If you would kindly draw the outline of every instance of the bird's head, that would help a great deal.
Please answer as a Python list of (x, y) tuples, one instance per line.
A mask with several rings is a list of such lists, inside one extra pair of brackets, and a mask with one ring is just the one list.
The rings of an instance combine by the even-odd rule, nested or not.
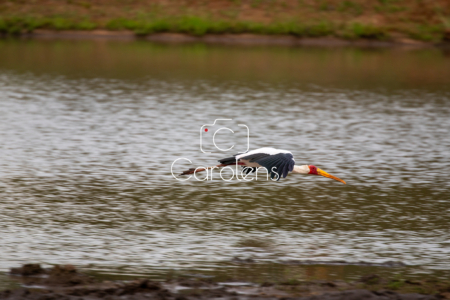
[(308, 165), (309, 169), (309, 173), (307, 174), (315, 175), (319, 175), (336, 180), (341, 182), (345, 184), (347, 183), (343, 180), (328, 173), (313, 165)]

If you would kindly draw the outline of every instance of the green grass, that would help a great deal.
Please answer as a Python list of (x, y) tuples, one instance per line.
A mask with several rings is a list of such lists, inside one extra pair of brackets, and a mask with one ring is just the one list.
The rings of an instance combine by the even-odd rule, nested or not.
[(302, 282), (295, 278), (291, 278), (293, 279), (284, 280), (286, 281), (282, 281), (278, 284), (282, 285), (293, 286), (297, 286), (302, 284)]
[(429, 42), (437, 42), (442, 41), (444, 37), (445, 25), (443, 24), (440, 24), (436, 25), (417, 25), (412, 27), (408, 32), (410, 37), (414, 39)]
[[(334, 23), (327, 21), (304, 21), (296, 19), (286, 20), (266, 24), (262, 23), (245, 21), (234, 21), (187, 15), (176, 17), (159, 17), (155, 15), (143, 14), (133, 19), (119, 18), (110, 20), (103, 24), (98, 24), (87, 19), (57, 16), (46, 18), (39, 18), (28, 16), (13, 16), (0, 18), (0, 34), (12, 36), (30, 32), (36, 29), (69, 30), (92, 30), (98, 28), (104, 28), (110, 30), (131, 30), (137, 35), (146, 35), (154, 33), (168, 32), (183, 33), (201, 37), (206, 34), (245, 33), (276, 35), (290, 35), (298, 37), (319, 37), (332, 36), (350, 39), (359, 39), (388, 40), (389, 36), (388, 28), (374, 25), (355, 22), (349, 23)], [(431, 42), (438, 42), (443, 40), (445, 31), (450, 27), (450, 19), (443, 18), (441, 24), (429, 25), (417, 25), (411, 24), (401, 32), (414, 39)], [(379, 0), (381, 5), (389, 4), (396, 0)], [(348, 8), (353, 7), (349, 0), (342, 3)]]
[(260, 5), (262, 2), (262, 0), (252, 0), (251, 5), (251, 6), (255, 8), (256, 7), (260, 6)]
[(359, 39), (359, 38), (379, 40), (383, 40), (388, 38), (388, 34), (386, 28), (379, 27), (369, 24), (355, 23), (351, 23), (345, 27), (343, 32), (342, 37), (352, 39)]
[(304, 24), (300, 22), (291, 21), (277, 22), (270, 24), (265, 24), (254, 22), (242, 22), (244, 21), (235, 22), (220, 20), (213, 20), (192, 16), (185, 16), (176, 20), (170, 19), (137, 20), (117, 19), (111, 20), (106, 24), (106, 28), (110, 30), (120, 30), (124, 29), (131, 30), (140, 35), (162, 32), (174, 32), (190, 34), (196, 36), (201, 36), (206, 34), (241, 33), (268, 34), (277, 34), (316, 37), (329, 35), (333, 33), (333, 28), (332, 24), (325, 22), (319, 22), (308, 24)]
[(393, 290), (397, 290), (404, 286), (405, 284), (406, 283), (402, 280), (394, 280), (392, 281), (387, 284), (387, 288)]
[(319, 4), (319, 10), (322, 11), (328, 11), (330, 6), (328, 3), (329, 2), (323, 1), (322, 0)]
[(374, 7), (376, 12), (381, 13), (395, 13), (405, 11), (407, 10), (407, 7), (403, 6), (402, 6), (398, 4), (399, 0), (378, 0), (379, 4)]
[(0, 19), (0, 33), (8, 35), (16, 35), (27, 32), (30, 32), (37, 28), (41, 27), (43, 25), (42, 22), (30, 17), (13, 17), (6, 19)]
[(50, 18), (17, 17), (10, 17), (8, 18), (0, 18), (0, 34), (9, 35), (13, 36), (31, 32), (36, 29), (40, 28), (44, 28), (58, 30), (92, 30), (98, 27), (97, 25), (89, 20), (73, 21), (69, 19), (60, 17)]

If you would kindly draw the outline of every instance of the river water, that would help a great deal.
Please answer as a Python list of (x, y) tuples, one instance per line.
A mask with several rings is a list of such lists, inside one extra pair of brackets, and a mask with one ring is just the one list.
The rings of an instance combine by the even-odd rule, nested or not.
[[(450, 54), (440, 49), (353, 49), (206, 46), (202, 44), (166, 45), (143, 42), (103, 41), (48, 41), (2, 40), (0, 48), (0, 272), (27, 262), (37, 262), (45, 264), (70, 263), (100, 274), (131, 275), (178, 272), (242, 274), (243, 269), (267, 273), (293, 268), (298, 276), (345, 277), (347, 273), (356, 274), (351, 265), (361, 261), (374, 264), (393, 261), (408, 265), (412, 272), (429, 273), (450, 270)], [(268, 146), (291, 150), (298, 164), (312, 164), (345, 180), (348, 185), (316, 176), (292, 175), (278, 182), (263, 180), (254, 181), (195, 180), (179, 181), (171, 175), (171, 165), (178, 158), (191, 159), (177, 161), (173, 167), (175, 173), (190, 167), (213, 165), (234, 152), (204, 154), (200, 149), (199, 134), (202, 125), (211, 123), (216, 119), (232, 119), (233, 124), (246, 124), (250, 132), (250, 149)], [(326, 263), (316, 267), (283, 265), (289, 260), (346, 261), (350, 266), (333, 266)], [(235, 261), (250, 258), (256, 263), (247, 268)]]

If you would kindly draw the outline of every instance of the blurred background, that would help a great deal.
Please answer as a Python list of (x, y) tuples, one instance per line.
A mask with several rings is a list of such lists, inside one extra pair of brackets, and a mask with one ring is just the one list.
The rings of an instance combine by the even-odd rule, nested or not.
[[(445, 1), (306, 1), (233, 0), (227, 1), (16, 1), (0, 2), (0, 212), (0, 272), (30, 261), (46, 265), (70, 263), (97, 275), (112, 278), (144, 275), (156, 278), (193, 274), (257, 281), (285, 279), (353, 279), (365, 273), (448, 276), (450, 247), (449, 220), (450, 212), (450, 53), (446, 42), (449, 25), (449, 4)], [(184, 156), (193, 162), (174, 165), (175, 173), (191, 167), (214, 165), (224, 154), (203, 154), (199, 147), (199, 129), (219, 117), (245, 124), (250, 128), (250, 150), (265, 146), (291, 150), (298, 164), (313, 164), (345, 180), (348, 184), (312, 176), (290, 176), (278, 182), (257, 181), (247, 182), (215, 180), (178, 182), (171, 174), (172, 162)], [(265, 45), (223, 45), (202, 43), (202, 38), (214, 34), (250, 34), (265, 34)], [(296, 39), (320, 37), (327, 47), (293, 47), (270, 45), (270, 38), (283, 34)], [(194, 43), (157, 43), (144, 40), (142, 36), (173, 33), (199, 37)], [(380, 42), (383, 47), (336, 47), (335, 39), (346, 42), (359, 41)], [(98, 30), (121, 33), (130, 38), (98, 39)], [(66, 38), (81, 30), (88, 38)], [(47, 39), (38, 38), (45, 31)]]

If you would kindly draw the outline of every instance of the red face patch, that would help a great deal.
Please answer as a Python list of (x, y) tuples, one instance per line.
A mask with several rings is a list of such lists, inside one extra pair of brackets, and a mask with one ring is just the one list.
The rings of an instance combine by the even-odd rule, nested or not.
[(318, 175), (317, 171), (317, 167), (313, 165), (309, 165), (310, 172), (308, 173), (314, 175)]

